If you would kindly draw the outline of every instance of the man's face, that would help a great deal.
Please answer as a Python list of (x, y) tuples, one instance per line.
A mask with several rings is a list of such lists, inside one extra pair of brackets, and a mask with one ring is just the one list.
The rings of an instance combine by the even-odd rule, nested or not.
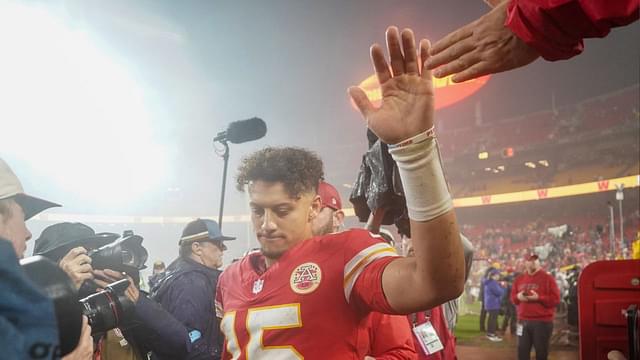
[(287, 192), (282, 183), (278, 182), (266, 182), (261, 180), (250, 183), (249, 188), (249, 193), (252, 223), (263, 254), (268, 259), (277, 259), (291, 247), (312, 236), (312, 220), (317, 216), (320, 205), (320, 197), (312, 193), (305, 193), (296, 198), (292, 198)]
[(339, 226), (335, 226), (337, 221), (335, 214), (337, 211), (329, 207), (324, 207), (318, 214), (312, 223), (312, 231), (314, 235), (325, 235), (334, 232), (338, 230)]
[(221, 242), (199, 241), (194, 242), (192, 249), (193, 254), (200, 259), (202, 264), (210, 268), (215, 269), (219, 269), (223, 264), (223, 246)]
[(6, 218), (0, 215), (0, 236), (10, 241), (12, 244), (18, 258), (23, 258), (26, 250), (26, 242), (31, 239), (32, 235), (26, 226), (24, 218), (24, 213), (21, 207), (15, 201), (9, 201), (9, 214)]
[(525, 261), (525, 267), (527, 271), (527, 272), (532, 273), (536, 272), (539, 268), (539, 262), (536, 260), (529, 260)]

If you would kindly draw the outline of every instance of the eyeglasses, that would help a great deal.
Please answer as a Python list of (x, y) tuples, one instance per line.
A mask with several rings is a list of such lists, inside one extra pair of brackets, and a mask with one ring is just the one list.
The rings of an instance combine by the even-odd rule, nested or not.
[(226, 251), (227, 249), (226, 245), (221, 241), (217, 240), (200, 240), (196, 241), (193, 242), (197, 242), (202, 243), (206, 242), (210, 243), (217, 247), (218, 249), (222, 251)]

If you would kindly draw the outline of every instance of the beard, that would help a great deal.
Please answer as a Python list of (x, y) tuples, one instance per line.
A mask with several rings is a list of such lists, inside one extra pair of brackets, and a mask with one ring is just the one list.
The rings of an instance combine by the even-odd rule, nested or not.
[(333, 223), (332, 218), (330, 218), (319, 230), (318, 228), (318, 233), (314, 235), (326, 235), (334, 232)]
[(286, 251), (287, 250), (274, 250), (266, 249), (263, 247), (260, 249), (263, 256), (271, 260), (276, 260), (280, 258)]

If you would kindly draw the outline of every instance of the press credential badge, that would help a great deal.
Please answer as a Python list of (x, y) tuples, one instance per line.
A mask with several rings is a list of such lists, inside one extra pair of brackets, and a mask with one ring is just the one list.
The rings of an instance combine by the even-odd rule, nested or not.
[(440, 340), (434, 328), (430, 322), (426, 322), (426, 323), (413, 327), (413, 331), (419, 341), (420, 344), (424, 351), (428, 355), (433, 354), (444, 349), (443, 345)]

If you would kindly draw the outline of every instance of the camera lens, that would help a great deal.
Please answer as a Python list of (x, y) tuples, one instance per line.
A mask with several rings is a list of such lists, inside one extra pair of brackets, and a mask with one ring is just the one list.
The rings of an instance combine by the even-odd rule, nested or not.
[(117, 327), (122, 327), (124, 319), (131, 318), (130, 314), (133, 310), (134, 304), (123, 294), (129, 285), (128, 279), (123, 279), (111, 284), (104, 290), (80, 300), (80, 302), (83, 306), (83, 314), (87, 316), (92, 329), (92, 335), (96, 334), (100, 334)]

